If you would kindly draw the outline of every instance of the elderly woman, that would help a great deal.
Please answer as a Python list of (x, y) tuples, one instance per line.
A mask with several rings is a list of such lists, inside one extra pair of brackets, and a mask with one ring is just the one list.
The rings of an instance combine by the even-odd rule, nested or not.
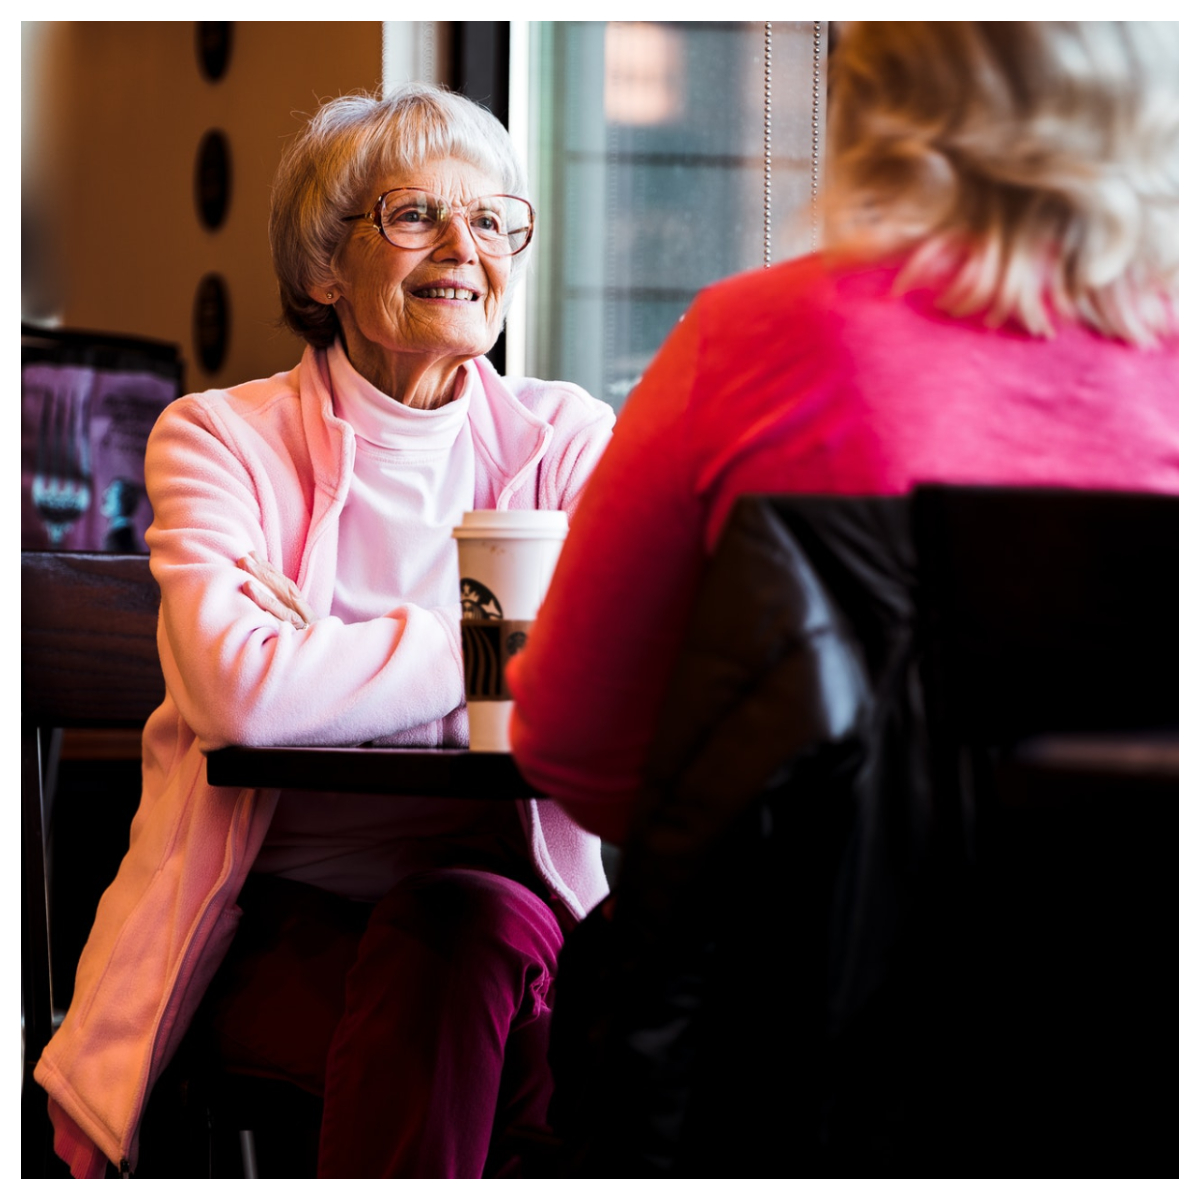
[(162, 598), (158, 640), (168, 695), (144, 730), (144, 793), (125, 860), (102, 901), (80, 964), (71, 1010), (37, 1066), (56, 1129), (56, 1148), (76, 1177), (135, 1167), (144, 1102), (201, 1004), (226, 1059), (254, 1073), (290, 1080), (325, 1098), (319, 1169), (326, 1176), (473, 1176), (505, 1168), (492, 1133), (543, 1119), (549, 1083), (544, 1054), (549, 990), (562, 933), (605, 894), (598, 844), (548, 802), (494, 803), (211, 788), (201, 752), (230, 743), (466, 745), (454, 526), (468, 508), (551, 508), (572, 512), (612, 429), (613, 411), (569, 384), (501, 378), (483, 356), (495, 343), (533, 234), (534, 216), (506, 131), (488, 112), (456, 95), (414, 85), (384, 99), (348, 96), (326, 104), (285, 154), (273, 194), (269, 231), (286, 322), (309, 343), (298, 366), (275, 377), (181, 398), (162, 415), (149, 443), (145, 478), (155, 517), (147, 539)]
[(866, 23), (849, 27), (833, 55), (825, 251), (716, 284), (702, 293), (660, 351), (622, 411), (620, 431), (576, 515), (530, 645), (508, 670), (515, 701), (512, 747), (526, 777), (562, 801), (581, 824), (621, 844), (700, 573), (736, 497), (747, 492), (900, 495), (920, 481), (1178, 491), (1179, 357), (1175, 294), (1178, 253), (1178, 27), (1096, 22)]

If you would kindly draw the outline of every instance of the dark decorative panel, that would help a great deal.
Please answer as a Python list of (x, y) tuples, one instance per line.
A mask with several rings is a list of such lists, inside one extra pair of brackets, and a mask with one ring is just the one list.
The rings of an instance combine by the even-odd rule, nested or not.
[(228, 211), (230, 199), (231, 173), (230, 153), (227, 138), (221, 130), (212, 129), (204, 135), (198, 151), (195, 170), (195, 200), (202, 223), (210, 230), (217, 230), (224, 221)]
[(218, 81), (224, 76), (227, 70), (232, 50), (233, 22), (196, 22), (196, 48), (199, 65), (204, 77), (211, 81)]
[(193, 314), (193, 331), (195, 356), (206, 372), (213, 373), (220, 369), (227, 353), (229, 333), (229, 310), (228, 291), (222, 276), (211, 272), (203, 277), (196, 292)]

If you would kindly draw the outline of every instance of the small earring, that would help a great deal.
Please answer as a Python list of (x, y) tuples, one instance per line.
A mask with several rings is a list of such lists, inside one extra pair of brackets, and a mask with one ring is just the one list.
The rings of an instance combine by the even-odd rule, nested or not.
[(334, 297), (333, 292), (326, 292), (326, 299), (332, 302)]

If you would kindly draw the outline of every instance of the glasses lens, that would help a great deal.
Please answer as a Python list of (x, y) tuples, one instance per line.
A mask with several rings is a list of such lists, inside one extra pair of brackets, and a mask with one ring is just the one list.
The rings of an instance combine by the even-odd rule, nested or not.
[(454, 214), (462, 212), (477, 244), (483, 252), (494, 255), (513, 255), (525, 247), (532, 234), (532, 208), (526, 201), (512, 197), (497, 195), (477, 198), (461, 208), (455, 208), (442, 198), (416, 189), (401, 188), (386, 193), (380, 205), (380, 222), (383, 235), (393, 244), (402, 248), (423, 248), (436, 244)]
[(531, 233), (532, 211), (528, 203), (517, 198), (501, 195), (477, 198), (468, 205), (467, 214), (471, 229), (476, 241), (485, 252), (496, 254), (516, 254), (528, 241)]
[(380, 210), (381, 229), (385, 237), (395, 245), (406, 248), (420, 248), (434, 241), (442, 224), (440, 203), (437, 197), (415, 189), (397, 189), (384, 195)]

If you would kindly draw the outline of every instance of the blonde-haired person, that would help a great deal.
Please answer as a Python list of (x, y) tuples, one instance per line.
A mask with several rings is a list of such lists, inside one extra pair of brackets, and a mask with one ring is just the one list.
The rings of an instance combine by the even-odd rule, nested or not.
[(588, 828), (619, 844), (626, 835), (630, 810), (700, 573), (735, 499), (746, 492), (900, 495), (920, 481), (1178, 491), (1178, 336), (1176, 332), (1178, 68), (1176, 27), (1093, 23), (867, 23), (848, 26), (832, 54), (827, 247), (822, 252), (723, 281), (701, 293), (634, 389), (572, 526), (534, 636), (508, 673), (516, 705), (511, 738), (522, 772)]
[(56, 1149), (77, 1178), (137, 1167), (141, 1120), (148, 1095), (200, 1008), (224, 1060), (253, 1074), (288, 1080), (324, 1098), (318, 1173), (335, 1177), (464, 1177), (509, 1170), (501, 1138), (508, 1124), (539, 1124), (551, 1089), (545, 1053), (550, 991), (561, 935), (606, 893), (598, 843), (546, 802), (497, 803), (209, 787), (201, 752), (227, 744), (466, 745), (458, 570), (451, 530), (468, 508), (573, 508), (612, 430), (613, 410), (570, 384), (500, 377), (488, 362), (533, 234), (534, 214), (508, 132), (484, 109), (451, 93), (415, 84), (385, 97), (347, 96), (323, 106), (283, 157), (268, 223), (286, 322), (308, 342), (299, 365), (270, 378), (185, 397), (166, 409), (149, 439), (145, 478), (155, 517), (146, 539), (162, 599), (158, 640), (168, 695), (144, 730), (143, 794), (125, 859), (100, 904), (66, 1017), (35, 1070), (50, 1096)]
[(1012, 322), (1035, 336), (1054, 337), (1057, 319), (1070, 318), (1112, 339), (1149, 347), (1176, 330), (1178, 243), (1178, 40), (1176, 24), (1018, 22), (864, 22), (839, 46), (829, 137), (836, 154), (825, 199), (827, 246), (863, 260), (906, 254), (895, 288), (934, 287), (939, 308), (956, 317), (982, 314), (989, 327)]

